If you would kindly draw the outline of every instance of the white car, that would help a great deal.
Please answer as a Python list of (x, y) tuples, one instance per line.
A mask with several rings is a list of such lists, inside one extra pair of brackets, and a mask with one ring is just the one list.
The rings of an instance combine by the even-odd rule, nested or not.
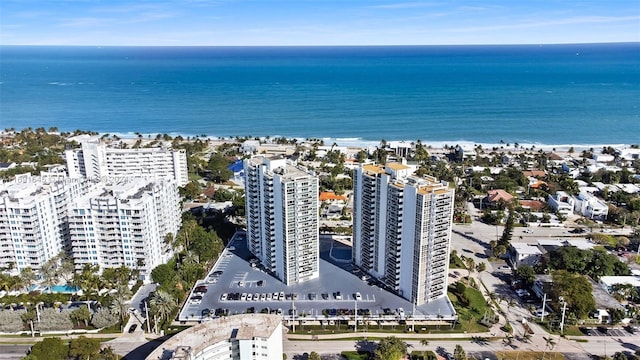
[(404, 318), (405, 314), (404, 309), (402, 308), (398, 308), (397, 311), (400, 317), (403, 318)]
[(357, 301), (362, 300), (362, 297), (360, 292), (356, 292), (355, 297)]
[(550, 314), (546, 311), (541, 310), (543, 309), (539, 309), (537, 310), (536, 310), (534, 314), (535, 314), (536, 317), (547, 316)]
[(248, 294), (246, 293), (242, 293), (241, 296), (240, 300), (243, 301), (247, 301)]
[(243, 281), (239, 281), (238, 284), (239, 287), (243, 287), (245, 286), (245, 282)]
[(228, 299), (228, 295), (227, 293), (223, 293), (221, 296), (221, 301), (226, 301)]

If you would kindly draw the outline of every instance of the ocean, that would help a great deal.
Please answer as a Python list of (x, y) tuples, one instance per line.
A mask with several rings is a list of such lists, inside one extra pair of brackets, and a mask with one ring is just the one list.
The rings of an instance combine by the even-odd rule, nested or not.
[(640, 144), (640, 43), (620, 44), (529, 45), (515, 46), (392, 46), (370, 47), (86, 47), (0, 46), (0, 128), (56, 127), (62, 131), (81, 129), (113, 134), (162, 133), (218, 137), (241, 136), (272, 136), (328, 138), (346, 142), (392, 140), (456, 143), (585, 144)]

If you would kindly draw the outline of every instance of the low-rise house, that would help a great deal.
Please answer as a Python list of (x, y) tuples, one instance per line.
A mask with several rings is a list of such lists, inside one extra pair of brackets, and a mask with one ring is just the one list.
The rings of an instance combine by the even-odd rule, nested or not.
[(501, 189), (495, 189), (493, 190), (489, 190), (485, 199), (485, 202), (491, 206), (494, 206), (501, 202), (508, 203), (513, 202), (514, 197), (506, 191)]
[(0, 171), (5, 171), (16, 167), (17, 165), (16, 163), (12, 162), (4, 162), (0, 163)]
[(602, 276), (599, 281), (602, 288), (604, 288), (607, 292), (611, 293), (613, 285), (623, 284), (627, 284), (636, 287), (640, 292), (640, 276), (634, 275), (629, 276)]
[(541, 299), (543, 299), (545, 294), (550, 293), (551, 287), (553, 283), (551, 275), (541, 274), (537, 274), (539, 275), (535, 275), (535, 279), (533, 284), (531, 288), (535, 295)]
[(542, 252), (537, 245), (531, 244), (512, 243), (509, 250), (509, 257), (510, 261), (514, 268), (516, 268), (522, 265), (528, 265), (533, 266), (537, 265), (540, 261), (542, 256)]
[(608, 214), (608, 207), (606, 203), (595, 196), (586, 191), (581, 190), (578, 195), (575, 199), (574, 207), (575, 211), (586, 217), (590, 219), (599, 220), (605, 220)]
[(346, 201), (347, 197), (343, 195), (337, 195), (333, 192), (321, 192), (319, 195), (319, 201), (322, 202), (339, 203), (343, 203)]
[(557, 191), (555, 195), (549, 195), (548, 199), (548, 203), (554, 210), (563, 215), (568, 216), (572, 214), (574, 208), (575, 202), (572, 196), (567, 193), (563, 191)]
[(617, 184), (617, 187), (621, 189), (624, 192), (630, 194), (634, 194), (640, 192), (640, 187), (639, 187), (636, 185), (629, 183), (619, 183), (621, 184)]
[(527, 209), (531, 211), (536, 211), (536, 212), (540, 211), (544, 208), (545, 204), (543, 201), (537, 200), (520, 200), (520, 205), (523, 209)]

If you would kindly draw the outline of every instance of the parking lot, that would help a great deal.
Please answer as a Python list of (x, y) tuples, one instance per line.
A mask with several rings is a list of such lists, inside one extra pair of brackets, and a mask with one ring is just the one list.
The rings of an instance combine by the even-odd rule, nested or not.
[(587, 327), (585, 328), (579, 328), (583, 333), (588, 336), (610, 336), (621, 337), (634, 336), (634, 334), (623, 328), (617, 328), (595, 327)]
[[(332, 239), (321, 239), (320, 277), (300, 284), (287, 286), (252, 262), (252, 256), (246, 248), (244, 234), (236, 234), (207, 277), (197, 283), (180, 313), (179, 321), (199, 321), (212, 316), (228, 315), (247, 312), (265, 312), (282, 314), (285, 318), (296, 317), (304, 317), (310, 319), (338, 318), (352, 316), (356, 311), (359, 315), (391, 320), (404, 318), (412, 313), (413, 308), (410, 302), (379, 287), (375, 280), (370, 279), (347, 263), (339, 263), (330, 259), (329, 254), (332, 244)], [(416, 308), (415, 317), (428, 315), (445, 319), (454, 315), (448, 299), (444, 299)], [(195, 291), (199, 286), (201, 291)]]

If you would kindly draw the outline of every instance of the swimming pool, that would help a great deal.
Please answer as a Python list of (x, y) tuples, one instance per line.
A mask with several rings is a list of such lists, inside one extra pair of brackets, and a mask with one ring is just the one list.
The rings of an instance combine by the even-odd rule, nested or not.
[[(66, 284), (68, 285), (57, 285), (51, 286), (51, 287), (50, 291), (54, 293), (74, 293), (80, 290), (80, 287), (74, 286), (73, 286)], [(29, 291), (35, 291), (48, 292), (49, 288), (45, 286), (41, 285), (32, 285), (29, 289)]]

